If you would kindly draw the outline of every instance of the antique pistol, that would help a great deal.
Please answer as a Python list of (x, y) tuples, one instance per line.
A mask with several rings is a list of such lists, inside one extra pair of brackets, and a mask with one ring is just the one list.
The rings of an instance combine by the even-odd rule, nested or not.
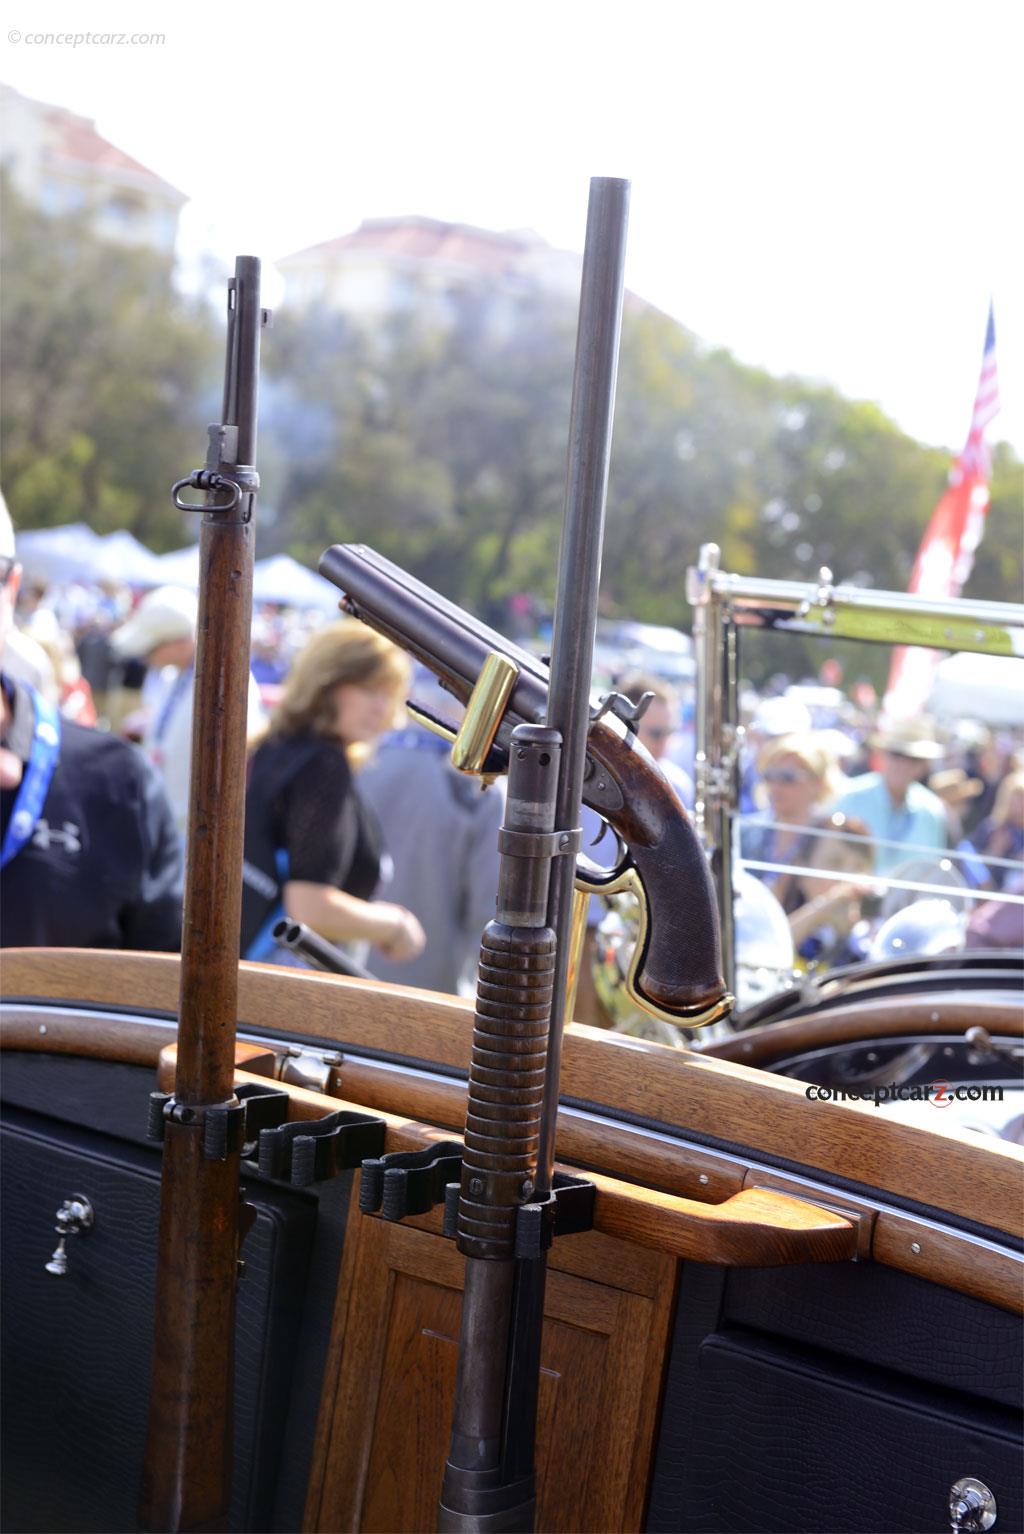
[[(639, 1007), (688, 1029), (710, 1023), (725, 1015), (733, 1004), (721, 976), (720, 940), (715, 899), (706, 859), (687, 813), (637, 737), (625, 710), (618, 714), (606, 704), (592, 711), (582, 799), (607, 822), (620, 842), (621, 856), (614, 869), (601, 869), (582, 856), (577, 863), (577, 888), (590, 893), (633, 892), (640, 907), (639, 937), (626, 986)], [(334, 545), (321, 557), (320, 572), (342, 590), (342, 609), (377, 630), (430, 669), (448, 692), (473, 712), (477, 744), (472, 762), (455, 762), (487, 776), (505, 771), (514, 726), (544, 723), (548, 686), (547, 664), (501, 636), (365, 545)], [(482, 674), (494, 681), (488, 705), (470, 703)]]

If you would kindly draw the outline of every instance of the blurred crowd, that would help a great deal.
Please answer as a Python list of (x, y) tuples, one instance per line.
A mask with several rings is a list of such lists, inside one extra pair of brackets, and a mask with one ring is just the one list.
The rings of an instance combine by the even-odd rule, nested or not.
[[(409, 693), (430, 711), (451, 714), (451, 699), (438, 702), (432, 677), (410, 673), (405, 657), (351, 620), (326, 624), (322, 613), (265, 604), (254, 614), (249, 706), (250, 745), (242, 954), (275, 962), (296, 962), (268, 938), (280, 915), (305, 923), (386, 978), (449, 992), (470, 985), (480, 931), (493, 912), (501, 786), (486, 792), (451, 768), (446, 744), (402, 714)], [(780, 675), (761, 691), (743, 691), (737, 823), (740, 866), (773, 895), (787, 919), (795, 951), (808, 963), (861, 958), (885, 897), (916, 882), (933, 895), (957, 891), (966, 943), (1020, 943), (1023, 905), (994, 898), (1024, 892), (1024, 737), (964, 720), (939, 728), (931, 719), (885, 720), (869, 683), (846, 687), (833, 659), (818, 678), (795, 682)], [(26, 698), (37, 695), (60, 715), (64, 740), (89, 757), (78, 731), (122, 743), (145, 763), (167, 803), (154, 820), (140, 819), (142, 843), (156, 838), (168, 867), (146, 865), (144, 883), (162, 895), (180, 879), (187, 806), (197, 607), (194, 592), (167, 586), (139, 596), (113, 583), (24, 588), (17, 597), (12, 542), (1, 568), (10, 609), (4, 656), (9, 715), (22, 714), (23, 777), (31, 776)], [(693, 681), (624, 663), (618, 672), (602, 660), (616, 690), (643, 706), (635, 730), (684, 805), (692, 811), (703, 779), (695, 748)], [(176, 946), (177, 933), (165, 923), (160, 942), (138, 912), (96, 930), (97, 944), (129, 943), (140, 932), (152, 946)], [(96, 842), (80, 819), (101, 811), (84, 801), (65, 816), (65, 843)], [(36, 856), (51, 855), (55, 828), (38, 820), (29, 840)], [(4, 942), (67, 940), (41, 928), (5, 930)], [(16, 780), (5, 784), (5, 830), (26, 787)], [(152, 807), (148, 777), (135, 794)], [(601, 829), (595, 818), (584, 840), (594, 842)]]

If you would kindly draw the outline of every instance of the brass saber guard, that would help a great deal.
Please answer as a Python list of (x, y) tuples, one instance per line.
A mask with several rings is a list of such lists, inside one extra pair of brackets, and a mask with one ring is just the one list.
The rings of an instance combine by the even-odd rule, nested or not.
[(577, 891), (588, 896), (627, 893), (637, 898), (639, 913), (639, 932), (625, 980), (625, 989), (631, 1000), (647, 1014), (681, 1028), (698, 1028), (714, 1023), (729, 1013), (734, 1005), (734, 997), (728, 992), (709, 1007), (699, 1010), (670, 1012), (659, 1006), (643, 993), (637, 980), (637, 973), (645, 950), (649, 925), (648, 903), (644, 887), (635, 867), (628, 863), (611, 873), (607, 879), (591, 879), (577, 867), (575, 886)]

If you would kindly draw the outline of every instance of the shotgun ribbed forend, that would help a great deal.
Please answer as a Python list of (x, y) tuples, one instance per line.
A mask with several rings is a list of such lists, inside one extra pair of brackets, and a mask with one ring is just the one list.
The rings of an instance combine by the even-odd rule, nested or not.
[(514, 1255), (516, 1210), (533, 1194), (556, 950), (555, 935), (550, 928), (512, 927), (493, 921), (483, 932), (474, 1027), (458, 1228), (458, 1246), (468, 1256), (507, 1260)]

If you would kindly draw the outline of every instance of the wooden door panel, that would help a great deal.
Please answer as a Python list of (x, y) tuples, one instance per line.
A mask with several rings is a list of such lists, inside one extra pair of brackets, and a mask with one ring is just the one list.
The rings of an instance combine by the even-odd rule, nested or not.
[[(308, 1524), (320, 1530), (359, 1530), (383, 1534), (434, 1529), (448, 1440), (456, 1371), (463, 1262), (454, 1245), (431, 1231), (364, 1218), (349, 1229), (361, 1248), (349, 1267), (350, 1285), (335, 1341), (336, 1373), (329, 1366), (322, 1437), (322, 1490), (317, 1506), (308, 1510)], [(608, 1239), (599, 1241), (601, 1281), (552, 1268), (548, 1277), (539, 1413), (539, 1495), (537, 1526), (555, 1532), (633, 1529), (641, 1523), (676, 1265), (658, 1257), (660, 1285), (649, 1267), (643, 1272), (641, 1294), (614, 1285), (637, 1277), (632, 1263), (609, 1264)], [(574, 1268), (587, 1267), (587, 1236), (572, 1238)]]

